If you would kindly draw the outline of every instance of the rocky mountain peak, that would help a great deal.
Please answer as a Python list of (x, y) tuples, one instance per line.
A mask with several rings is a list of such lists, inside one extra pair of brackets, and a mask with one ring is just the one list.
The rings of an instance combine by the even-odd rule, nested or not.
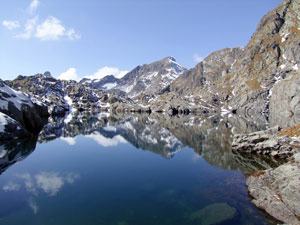
[(156, 98), (158, 94), (175, 80), (179, 76), (183, 73), (186, 69), (178, 63), (176, 61), (174, 58), (169, 56), (158, 61), (154, 62), (150, 64), (146, 64), (137, 67), (120, 79), (120, 83), (113, 90), (119, 90), (126, 93), (129, 97), (134, 98), (143, 98), (143, 96), (151, 96), (151, 98)]

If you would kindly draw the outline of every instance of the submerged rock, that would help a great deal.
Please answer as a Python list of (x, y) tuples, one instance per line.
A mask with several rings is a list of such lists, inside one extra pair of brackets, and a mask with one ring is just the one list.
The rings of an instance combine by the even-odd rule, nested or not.
[(218, 203), (207, 206), (200, 210), (195, 212), (190, 215), (189, 219), (193, 221), (197, 221), (197, 224), (205, 225), (209, 225), (216, 224), (232, 219), (233, 219), (236, 214), (237, 210), (235, 208), (231, 207), (226, 203)]

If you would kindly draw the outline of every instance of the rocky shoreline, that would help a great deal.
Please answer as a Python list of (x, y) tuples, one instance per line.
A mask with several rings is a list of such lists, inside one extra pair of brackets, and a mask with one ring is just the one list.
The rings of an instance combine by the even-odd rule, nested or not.
[(235, 135), (233, 140), (232, 147), (232, 152), (242, 152), (251, 154), (266, 155), (273, 158), (277, 158), (286, 159), (287, 163), (282, 164), (276, 168), (258, 171), (248, 177), (246, 182), (250, 196), (253, 198), (252, 203), (258, 207), (264, 210), (276, 219), (289, 224), (300, 224), (300, 142), (299, 131), (300, 125), (296, 125), (296, 126), (284, 129), (281, 129), (277, 126), (265, 131), (256, 132), (246, 135)]

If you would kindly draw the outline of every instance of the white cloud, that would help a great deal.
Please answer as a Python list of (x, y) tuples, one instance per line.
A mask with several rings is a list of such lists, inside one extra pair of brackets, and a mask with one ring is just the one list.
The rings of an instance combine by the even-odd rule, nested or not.
[(58, 40), (62, 37), (64, 36), (70, 39), (71, 40), (79, 39), (81, 35), (76, 34), (75, 30), (72, 28), (68, 30), (61, 24), (61, 21), (56, 18), (52, 16), (50, 16), (42, 23), (37, 26), (35, 36), (37, 38), (44, 41), (51, 40)]
[(57, 194), (63, 186), (64, 184), (63, 178), (56, 173), (48, 172), (41, 172), (35, 176), (36, 182), (38, 187), (40, 188), (46, 193), (51, 196), (53, 196)]
[(77, 34), (73, 28), (69, 29), (66, 33), (66, 35), (70, 40), (74, 40), (79, 39), (82, 37), (78, 34)]
[(32, 212), (36, 215), (38, 212), (39, 208), (37, 202), (32, 198), (28, 200), (29, 207), (34, 211)]
[(77, 70), (74, 68), (70, 68), (65, 72), (61, 73), (58, 77), (58, 79), (63, 80), (72, 80), (79, 81), (80, 79), (80, 78), (77, 73)]
[[(26, 23), (24, 27), (24, 32), (19, 34), (14, 37), (24, 39), (29, 39), (33, 37), (37, 38), (43, 41), (58, 40), (63, 37), (64, 37), (70, 40), (74, 40), (82, 38), (81, 36), (75, 32), (74, 28), (67, 28), (63, 26), (60, 20), (52, 16), (50, 16), (42, 22), (38, 24), (38, 16), (31, 19), (27, 19)], [(19, 21), (13, 20), (9, 21), (5, 19), (1, 24), (6, 27), (10, 30), (17, 29), (15, 28), (21, 27)], [(32, 0), (30, 4), (27, 9), (27, 11), (31, 16), (36, 11), (39, 5), (39, 0)]]
[(31, 193), (35, 195), (37, 195), (37, 192), (34, 181), (32, 178), (32, 177), (29, 173), (25, 173), (23, 174), (19, 174), (15, 176), (24, 180), (26, 190)]
[(204, 58), (200, 56), (199, 56), (196, 52), (193, 56), (194, 61), (198, 63), (203, 61), (204, 59)]
[(12, 30), (20, 27), (20, 25), (19, 21), (13, 20), (15, 21), (11, 21), (5, 20), (2, 22), (2, 25), (6, 27), (7, 29)]
[[(35, 175), (32, 175), (28, 173), (14, 175), (18, 178), (19, 178), (24, 181), (25, 187), (26, 190), (30, 193), (34, 195), (38, 195), (40, 190), (44, 191), (47, 195), (53, 196), (57, 194), (66, 183), (71, 184), (73, 184), (80, 176), (79, 174), (70, 172), (69, 173), (65, 173), (65, 175), (61, 175), (57, 172), (41, 172)], [(21, 186), (17, 183), (14, 182), (10, 182), (2, 188), (5, 191), (19, 191)], [(38, 207), (33, 206), (36, 204), (30, 204), (30, 205), (34, 212), (37, 212)]]
[(61, 137), (60, 139), (66, 142), (70, 145), (72, 146), (76, 144), (76, 137)]
[(69, 172), (71, 173), (66, 174), (65, 179), (66, 182), (70, 184), (73, 184), (75, 181), (76, 180), (80, 177), (80, 175), (75, 173)]
[(8, 191), (18, 191), (20, 189), (20, 185), (17, 183), (11, 182), (10, 181), (7, 185), (3, 186), (3, 190), (7, 192)]
[(120, 144), (121, 143), (127, 143), (127, 142), (123, 137), (119, 135), (115, 136), (112, 138), (107, 138), (102, 135), (98, 132), (95, 132), (89, 135), (87, 135), (84, 137), (90, 138), (97, 142), (100, 145), (106, 147), (112, 146), (116, 146)]
[(24, 39), (29, 39), (31, 38), (36, 27), (38, 21), (38, 17), (37, 16), (31, 19), (28, 19), (25, 25), (24, 32), (19, 34), (14, 37)]
[(114, 67), (110, 67), (106, 66), (102, 68), (98, 70), (98, 71), (91, 75), (85, 76), (85, 78), (94, 79), (101, 79), (106, 76), (109, 75), (113, 75), (117, 78), (121, 78), (129, 72), (127, 71), (122, 71), (118, 68)]
[(33, 14), (35, 12), (39, 5), (39, 1), (37, 0), (33, 0), (30, 4), (27, 10), (30, 14)]

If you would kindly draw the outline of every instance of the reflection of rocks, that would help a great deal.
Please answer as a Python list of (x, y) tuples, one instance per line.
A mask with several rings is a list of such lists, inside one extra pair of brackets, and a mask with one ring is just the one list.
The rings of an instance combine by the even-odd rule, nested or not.
[(34, 151), (36, 144), (36, 138), (29, 138), (25, 139), (22, 139), (12, 140), (8, 142), (2, 143), (0, 145), (0, 174), (4, 172), (8, 167), (17, 162), (24, 159), (26, 157), (32, 152)]
[(277, 219), (286, 223), (291, 224), (300, 224), (300, 181), (299, 177), (300, 173), (300, 153), (294, 155), (294, 159), (290, 163), (282, 165), (275, 169), (271, 170), (267, 170), (252, 176), (247, 179), (248, 188), (250, 195), (254, 198), (252, 202), (258, 207), (263, 209), (273, 216)]
[(231, 207), (226, 203), (218, 203), (210, 205), (202, 209), (193, 213), (189, 216), (189, 219), (198, 223), (202, 225), (210, 225), (217, 224), (233, 219), (236, 214), (237, 210), (235, 208)]
[(230, 151), (232, 136), (232, 132), (240, 131), (247, 132), (255, 130), (259, 125), (248, 126), (240, 125), (247, 123), (241, 118), (236, 116), (228, 118), (216, 117), (201, 117), (194, 115), (169, 116), (168, 114), (160, 114), (152, 113), (149, 118), (146, 114), (139, 114), (131, 115), (102, 113), (91, 116), (82, 114), (74, 115), (67, 119), (59, 118), (56, 120), (51, 120), (49, 124), (45, 126), (39, 138), (39, 142), (49, 141), (57, 138), (61, 138), (70, 144), (75, 144), (75, 137), (80, 134), (93, 139), (104, 146), (114, 146), (126, 140), (137, 148), (151, 151), (166, 157), (171, 157), (177, 152), (185, 146), (191, 147), (207, 161), (212, 165), (227, 169), (241, 170), (248, 173), (256, 169), (265, 169), (273, 167), (276, 162), (270, 162), (259, 157), (251, 159), (239, 154), (235, 154)]

